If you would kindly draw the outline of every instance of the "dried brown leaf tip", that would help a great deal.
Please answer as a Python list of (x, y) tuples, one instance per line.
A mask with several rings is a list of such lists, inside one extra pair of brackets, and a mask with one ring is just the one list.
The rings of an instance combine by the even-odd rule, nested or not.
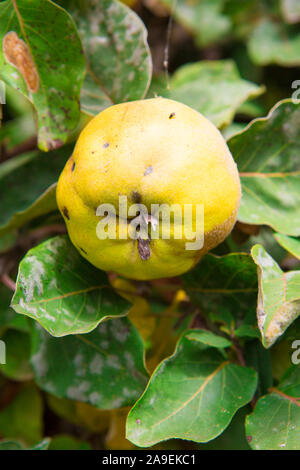
[(5, 36), (3, 40), (3, 50), (4, 56), (7, 62), (16, 68), (23, 77), (30, 92), (34, 93), (38, 91), (39, 85), (39, 79), (37, 70), (27, 45), (23, 40), (18, 37), (17, 33), (10, 31)]

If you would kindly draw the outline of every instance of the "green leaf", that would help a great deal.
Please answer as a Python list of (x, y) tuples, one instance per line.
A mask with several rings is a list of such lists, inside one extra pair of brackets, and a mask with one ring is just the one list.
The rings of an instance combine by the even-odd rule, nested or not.
[(282, 234), (276, 233), (274, 236), (278, 243), (286, 250), (294, 256), (299, 259), (300, 259), (300, 239), (293, 238)]
[(230, 60), (218, 61), (203, 61), (183, 66), (175, 72), (170, 82), (170, 91), (166, 90), (162, 92), (163, 96), (179, 101), (195, 109), (204, 115), (218, 127), (223, 127), (229, 125), (241, 104), (250, 98), (256, 97), (264, 92), (264, 88), (242, 79), (234, 62)]
[(1, 441), (0, 444), (0, 450), (14, 450), (12, 451), (19, 450), (24, 450), (24, 448), (21, 443), (20, 443), (16, 441), (12, 441), (6, 440), (8, 441)]
[(257, 403), (253, 413), (248, 416), (246, 422), (246, 430), (251, 447), (256, 450), (300, 450), (300, 403), (299, 399), (300, 393), (300, 370), (299, 366), (290, 369), (285, 379), (281, 382), (277, 388), (270, 389), (270, 393), (260, 399)]
[(300, 22), (300, 4), (298, 0), (281, 0), (281, 7), (284, 18), (288, 23), (296, 23)]
[(31, 362), (38, 385), (44, 390), (59, 397), (82, 401), (101, 409), (112, 409), (133, 404), (143, 391), (147, 380), (147, 373), (144, 366), (143, 355), (143, 342), (136, 328), (126, 319), (116, 319), (101, 324), (93, 332), (86, 335), (72, 335), (62, 338), (56, 338), (50, 335), (35, 322), (32, 333), (32, 351)]
[(109, 318), (124, 316), (128, 313), (130, 303), (118, 295), (109, 283), (106, 273), (97, 269), (82, 258), (66, 236), (58, 236), (48, 240), (29, 251), (19, 265), (19, 271), (16, 290), (12, 300), (12, 306), (15, 311), (28, 316), (38, 321), (51, 335), (58, 336), (90, 332), (101, 322)]
[(42, 399), (38, 390), (33, 384), (28, 383), (23, 385), (20, 391), (10, 404), (0, 412), (0, 435), (6, 438), (20, 439), (29, 445), (33, 445), (38, 441), (42, 439), (42, 420), (43, 408)]
[(248, 404), (247, 406), (242, 408), (236, 413), (227, 429), (217, 438), (207, 443), (203, 444), (198, 444), (197, 448), (200, 450), (250, 450), (249, 444), (247, 443), (245, 431), (245, 417), (247, 412), (248, 414), (250, 408)]
[(219, 40), (229, 33), (231, 29), (231, 21), (229, 17), (224, 15), (223, 12), (226, 0), (192, 0), (188, 1), (184, 0), (177, 0), (175, 4), (172, 0), (161, 0), (159, 1), (171, 9), (171, 12), (177, 20), (180, 23), (195, 36), (195, 40), (200, 47), (206, 46)]
[(68, 146), (48, 154), (42, 154), (38, 152), (31, 152), (17, 157), (2, 164), (0, 168), (0, 198), (2, 202), (0, 216), (0, 235), (19, 227), (37, 217), (48, 213), (57, 210), (56, 197), (56, 182), (73, 148)]
[(81, 100), (82, 108), (86, 113), (94, 115), (113, 104), (140, 99), (145, 96), (151, 79), (152, 65), (150, 51), (147, 42), (147, 32), (145, 26), (137, 15), (125, 5), (115, 0), (104, 0), (100, 2), (92, 0), (69, 0), (60, 2), (72, 15), (77, 25), (83, 44), (88, 66), (87, 74), (81, 94)]
[[(182, 276), (184, 287), (192, 301), (196, 303), (202, 311), (214, 316), (215, 321), (219, 318), (221, 322), (229, 323), (236, 321), (244, 320), (245, 315), (250, 313), (254, 324), (255, 318), (257, 287), (257, 280), (256, 267), (250, 255), (242, 253), (233, 253), (220, 257), (208, 253), (194, 268)], [(234, 325), (228, 325), (226, 331), (230, 334)]]
[(200, 342), (188, 340), (184, 335), (179, 342), (175, 352), (172, 356), (161, 363), (154, 372), (143, 395), (129, 413), (127, 424), (127, 438), (136, 445), (143, 447), (150, 446), (163, 440), (174, 438), (193, 440), (197, 442), (205, 442), (215, 438), (227, 427), (236, 411), (250, 401), (255, 391), (257, 382), (255, 371), (224, 361), (223, 356), (215, 349), (210, 348), (203, 350)]
[(64, 435), (57, 435), (51, 438), (51, 441), (49, 446), (49, 450), (92, 450), (91, 446), (88, 442), (82, 441), (70, 435), (66, 435), (62, 434)]
[(282, 22), (269, 19), (263, 19), (252, 31), (248, 44), (248, 51), (253, 62), (259, 65), (277, 64), (283, 66), (296, 66), (300, 64), (300, 56), (299, 52), (300, 44), (300, 37), (299, 28), (296, 26), (292, 26), (286, 25)]
[(0, 442), (0, 450), (47, 450), (51, 441), (49, 438), (44, 439), (33, 446), (31, 448), (27, 449), (21, 443), (17, 441), (11, 441), (7, 440), (3, 441)]
[(40, 149), (47, 151), (58, 147), (65, 143), (69, 134), (78, 123), (80, 114), (79, 103), (80, 89), (84, 78), (85, 66), (81, 43), (74, 22), (68, 13), (51, 1), (45, 0), (7, 0), (0, 3), (0, 38), (3, 46), (0, 51), (0, 77), (8, 84), (30, 98), (36, 108), (38, 116), (38, 139)]
[(266, 118), (259, 118), (251, 122), (243, 132), (232, 137), (228, 142), (229, 147), (237, 163), (241, 177), (243, 194), (238, 216), (240, 221), (251, 224), (267, 224), (279, 232), (294, 236), (300, 235), (300, 194), (299, 190), (300, 178), (300, 165), (299, 161), (300, 141), (299, 127), (300, 123), (300, 105), (293, 104), (291, 100), (285, 100), (278, 103), (270, 112)]
[(32, 369), (29, 363), (30, 347), (30, 339), (28, 333), (13, 329), (9, 329), (1, 336), (1, 340), (5, 342), (6, 348), (6, 363), (0, 366), (0, 371), (6, 376), (14, 380), (23, 381), (32, 379), (33, 375)]
[(237, 133), (238, 133), (244, 129), (245, 127), (245, 123), (233, 122), (223, 129), (222, 130), (222, 134), (225, 139), (226, 140), (227, 140)]
[(184, 335), (186, 338), (192, 341), (196, 341), (206, 345), (210, 347), (221, 348), (225, 348), (230, 347), (232, 343), (227, 339), (221, 336), (217, 335), (212, 332), (208, 330), (196, 329), (198, 330), (192, 330)]
[(259, 286), (257, 309), (257, 319), (262, 338), (263, 345), (267, 348), (271, 346), (276, 340), (298, 316), (300, 313), (300, 271), (295, 271), (283, 272), (276, 262), (264, 249), (261, 245), (256, 245), (251, 249), (251, 254), (257, 266)]

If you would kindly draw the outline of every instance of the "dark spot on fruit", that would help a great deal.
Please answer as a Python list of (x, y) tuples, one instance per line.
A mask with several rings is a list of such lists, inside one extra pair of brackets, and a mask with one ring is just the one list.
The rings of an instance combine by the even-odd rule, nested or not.
[(103, 148), (105, 148), (109, 147), (109, 143), (107, 142), (106, 142), (103, 144)]
[(76, 165), (74, 161), (72, 167), (71, 171), (73, 172), (75, 168), (75, 164)]
[(153, 167), (151, 166), (147, 166), (145, 172), (144, 171), (144, 176), (146, 176), (151, 173), (153, 172)]
[(80, 250), (81, 251), (85, 254), (87, 255), (87, 253), (82, 247), (78, 246), (78, 247)]
[(138, 204), (141, 203), (142, 197), (141, 199), (141, 195), (136, 191), (133, 191), (131, 196), (132, 196), (133, 201)]
[(63, 215), (69, 220), (70, 220), (69, 213), (68, 214), (68, 210), (65, 206), (63, 209)]
[(137, 242), (139, 257), (140, 255), (141, 260), (145, 261), (149, 259), (151, 255), (150, 244), (150, 243), (149, 239), (138, 239)]
[(169, 119), (171, 119), (175, 117), (175, 112), (173, 112), (169, 115)]
[(91, 151), (92, 154), (96, 153), (94, 152), (96, 151)]

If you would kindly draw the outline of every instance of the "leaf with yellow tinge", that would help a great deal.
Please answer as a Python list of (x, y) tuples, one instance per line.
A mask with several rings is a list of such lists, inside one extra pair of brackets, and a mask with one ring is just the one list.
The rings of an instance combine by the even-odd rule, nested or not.
[(160, 364), (154, 372), (143, 395), (135, 405), (129, 414), (127, 422), (127, 438), (136, 445), (143, 447), (150, 446), (167, 439), (177, 438), (205, 442), (215, 438), (227, 427), (236, 411), (250, 401), (256, 389), (257, 383), (257, 376), (254, 370), (225, 361), (218, 349), (211, 348), (198, 341), (192, 341), (184, 335), (179, 342), (174, 354)]
[(258, 325), (261, 333), (263, 345), (267, 348), (271, 346), (276, 340), (298, 316), (300, 313), (300, 271), (295, 271), (283, 272), (276, 262), (265, 250), (261, 245), (255, 245), (251, 251), (252, 256), (258, 267), (258, 275), (259, 285), (257, 309), (257, 315)]
[(110, 450), (131, 450), (135, 447), (130, 441), (126, 439), (125, 435), (126, 427), (126, 421), (128, 413), (131, 408), (127, 407), (116, 410), (110, 410), (110, 423), (108, 432), (105, 441), (105, 447)]
[(105, 410), (100, 410), (88, 404), (83, 402), (77, 401), (75, 404), (76, 413), (81, 426), (84, 426), (90, 430), (95, 433), (99, 433), (103, 432), (108, 428), (111, 411)]
[(234, 158), (237, 163), (241, 178), (242, 186), (242, 198), (238, 218), (241, 222), (258, 225), (269, 225), (278, 232), (293, 236), (300, 236), (300, 161), (299, 157), (300, 147), (300, 104), (295, 104), (289, 99), (276, 104), (267, 117), (255, 119), (241, 132), (229, 139), (228, 145)]

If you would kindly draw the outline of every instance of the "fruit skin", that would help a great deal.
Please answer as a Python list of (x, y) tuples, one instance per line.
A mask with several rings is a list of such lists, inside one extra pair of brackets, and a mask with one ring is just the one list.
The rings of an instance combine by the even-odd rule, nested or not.
[[(184, 104), (163, 98), (156, 98), (115, 105), (103, 111), (90, 121), (79, 136), (73, 154), (68, 161), (59, 179), (57, 189), (57, 203), (65, 220), (70, 238), (84, 258), (102, 270), (116, 272), (128, 278), (143, 280), (176, 276), (190, 269), (208, 251), (223, 241), (232, 229), (235, 222), (241, 195), (240, 180), (236, 165), (222, 136), (215, 126), (202, 115)], [(186, 239), (150, 240), (151, 255), (146, 261), (140, 258), (137, 240), (99, 239), (95, 232), (100, 219), (95, 212), (100, 204), (109, 203), (118, 208), (120, 194), (128, 197), (128, 206), (138, 202), (146, 205), (150, 214), (151, 204), (204, 204), (204, 247), (200, 250), (185, 250)]]

